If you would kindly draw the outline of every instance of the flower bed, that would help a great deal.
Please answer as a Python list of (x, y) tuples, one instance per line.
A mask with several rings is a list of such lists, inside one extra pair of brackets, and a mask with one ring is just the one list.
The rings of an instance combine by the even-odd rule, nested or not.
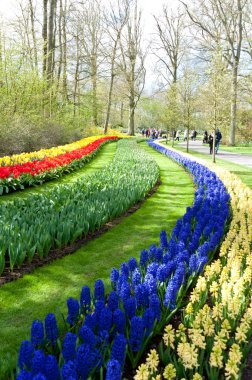
[[(198, 380), (206, 378), (210, 380), (229, 379), (240, 379), (245, 365), (248, 353), (251, 349), (252, 325), (252, 226), (252, 191), (247, 187), (234, 175), (220, 168), (215, 168), (216, 172), (226, 186), (231, 197), (232, 219), (229, 232), (221, 246), (219, 258), (205, 268), (204, 273), (200, 276), (194, 289), (191, 294), (189, 302), (181, 319), (181, 324), (177, 326), (167, 325), (159, 351), (159, 357), (155, 350), (149, 354), (147, 362), (139, 367), (135, 380), (152, 378), (161, 374), (164, 379), (180, 379), (185, 378)], [(156, 358), (154, 366), (153, 364), (152, 357)], [(160, 371), (160, 367), (165, 369)]]
[[(89, 142), (91, 138), (84, 139), (87, 144), (80, 148), (57, 155), (45, 157), (40, 160), (36, 159), (24, 163), (7, 166), (0, 166), (0, 195), (16, 190), (42, 183), (51, 179), (60, 177), (62, 174), (71, 172), (81, 167), (91, 159), (105, 143), (117, 140), (117, 136), (108, 136), (106, 137), (99, 138), (92, 142)], [(51, 149), (51, 154), (55, 154), (58, 148)], [(81, 144), (85, 144), (83, 140)]]
[[(38, 151), (32, 151), (34, 152), (16, 154), (9, 156), (0, 157), (0, 167), (5, 166), (9, 166), (18, 164), (20, 165), (24, 163), (36, 160), (40, 161), (45, 158), (58, 156), (68, 152), (82, 148), (93, 142), (97, 140), (105, 137), (103, 133), (102, 135), (90, 136), (66, 145), (54, 147), (47, 149), (42, 149)], [(110, 130), (108, 134), (106, 135), (107, 137), (111, 136), (115, 136), (119, 138), (129, 137), (115, 130)]]
[(193, 175), (197, 188), (193, 208), (188, 207), (185, 215), (177, 222), (169, 242), (163, 230), (160, 235), (160, 247), (152, 245), (149, 250), (142, 250), (139, 264), (134, 257), (127, 263), (122, 263), (120, 270), (113, 268), (111, 272), (111, 291), (106, 295), (102, 280), (97, 280), (92, 293), (87, 285), (82, 288), (79, 301), (70, 297), (67, 302), (68, 310), (66, 321), (66, 331), (59, 333), (54, 314), (48, 314), (44, 321), (34, 321), (31, 330), (31, 339), (25, 341), (21, 344), (19, 356), (19, 380), (39, 377), (45, 379), (70, 379), (105, 378), (109, 380), (121, 380), (125, 358), (135, 367), (151, 338), (160, 331), (182, 304), (185, 295), (197, 276), (201, 273), (207, 262), (212, 258), (224, 235), (229, 215), (229, 197), (222, 183), (216, 175), (201, 165), (183, 158), (179, 155), (171, 153), (172, 158), (184, 165)]
[(51, 248), (63, 247), (82, 237), (86, 236), (88, 232), (93, 232), (98, 229), (108, 221), (120, 215), (138, 201), (143, 199), (150, 189), (154, 186), (157, 181), (159, 174), (157, 165), (151, 156), (145, 153), (137, 146), (136, 142), (122, 139), (118, 143), (117, 152), (112, 162), (106, 167), (92, 175), (86, 177), (73, 184), (56, 187), (42, 194), (31, 195), (24, 199), (17, 198), (12, 202), (0, 204), (0, 274), (5, 269), (5, 256), (9, 261), (10, 269), (21, 266), (25, 259), (31, 262), (35, 254), (42, 258), (47, 257)]

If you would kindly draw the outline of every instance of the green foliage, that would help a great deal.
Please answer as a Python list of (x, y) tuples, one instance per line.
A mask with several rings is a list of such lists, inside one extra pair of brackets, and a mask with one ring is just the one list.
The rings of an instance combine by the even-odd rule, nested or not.
[[(11, 269), (22, 264), (27, 255), (31, 261), (36, 252), (40, 258), (46, 257), (50, 249), (64, 246), (76, 239), (87, 235), (89, 231), (98, 230), (103, 224), (126, 211), (131, 205), (144, 198), (149, 189), (153, 187), (159, 175), (157, 166), (150, 156), (146, 154), (140, 149), (135, 141), (121, 140), (118, 144), (118, 149), (114, 159), (110, 165), (93, 175), (70, 185), (56, 187), (44, 194), (32, 195), (25, 199), (15, 198), (13, 202), (2, 203), (0, 209), (1, 220), (0, 225), (0, 235), (6, 236), (7, 254), (10, 260)], [(6, 229), (8, 225), (8, 234)]]

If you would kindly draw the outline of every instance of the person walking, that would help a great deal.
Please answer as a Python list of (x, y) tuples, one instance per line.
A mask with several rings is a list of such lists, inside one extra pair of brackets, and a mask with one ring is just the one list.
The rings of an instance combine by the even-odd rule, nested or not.
[(210, 150), (210, 154), (214, 153), (213, 152), (213, 134), (210, 134), (208, 140)]
[(217, 127), (216, 134), (216, 138), (215, 142), (216, 140), (215, 149), (216, 154), (217, 154), (219, 149), (221, 138), (222, 140), (222, 135), (218, 128)]
[(179, 141), (180, 137), (180, 133), (179, 129), (176, 133), (175, 142), (176, 140)]
[(203, 137), (203, 144), (206, 143), (208, 143), (208, 133), (209, 132), (205, 131)]
[(187, 141), (188, 137), (188, 129), (185, 129), (184, 134), (184, 141)]

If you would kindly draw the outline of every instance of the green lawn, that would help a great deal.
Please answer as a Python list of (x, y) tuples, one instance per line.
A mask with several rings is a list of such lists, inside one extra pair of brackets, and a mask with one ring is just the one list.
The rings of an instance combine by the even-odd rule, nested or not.
[(220, 150), (222, 150), (233, 153), (246, 154), (251, 154), (252, 156), (252, 146), (250, 147), (236, 146), (232, 147), (230, 146), (220, 145)]
[[(160, 169), (160, 174), (162, 183), (155, 194), (146, 200), (139, 210), (133, 214), (123, 219), (121, 223), (95, 240), (89, 242), (73, 254), (65, 257), (41, 268), (17, 281), (4, 285), (0, 290), (0, 342), (0, 355), (3, 365), (1, 379), (5, 378), (3, 374), (7, 364), (6, 353), (10, 353), (12, 365), (15, 363), (17, 351), (22, 340), (29, 337), (29, 330), (33, 319), (43, 319), (48, 312), (55, 312), (60, 319), (60, 311), (66, 314), (66, 299), (71, 296), (79, 298), (80, 290), (83, 285), (88, 285), (92, 287), (96, 279), (102, 278), (108, 287), (111, 267), (119, 267), (121, 263), (133, 256), (139, 258), (142, 249), (147, 248), (154, 243), (159, 243), (159, 233), (163, 229), (170, 233), (179, 217), (183, 215), (187, 206), (193, 204), (194, 194), (194, 186), (188, 173), (175, 163), (165, 156), (155, 151), (143, 142), (142, 146), (155, 157)], [(104, 157), (102, 151), (100, 158)]]

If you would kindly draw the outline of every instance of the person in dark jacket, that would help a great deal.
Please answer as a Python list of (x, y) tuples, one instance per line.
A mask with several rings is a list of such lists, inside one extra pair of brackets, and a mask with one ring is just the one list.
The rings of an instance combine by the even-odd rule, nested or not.
[(205, 131), (203, 137), (203, 144), (206, 143), (208, 143), (208, 133), (209, 132)]
[(218, 128), (216, 131), (216, 139), (215, 150), (216, 154), (218, 153), (220, 142), (222, 138), (222, 135), (220, 131), (219, 130)]
[(210, 134), (208, 140), (208, 142), (210, 150), (210, 154), (214, 153), (213, 152), (213, 136), (214, 135)]

